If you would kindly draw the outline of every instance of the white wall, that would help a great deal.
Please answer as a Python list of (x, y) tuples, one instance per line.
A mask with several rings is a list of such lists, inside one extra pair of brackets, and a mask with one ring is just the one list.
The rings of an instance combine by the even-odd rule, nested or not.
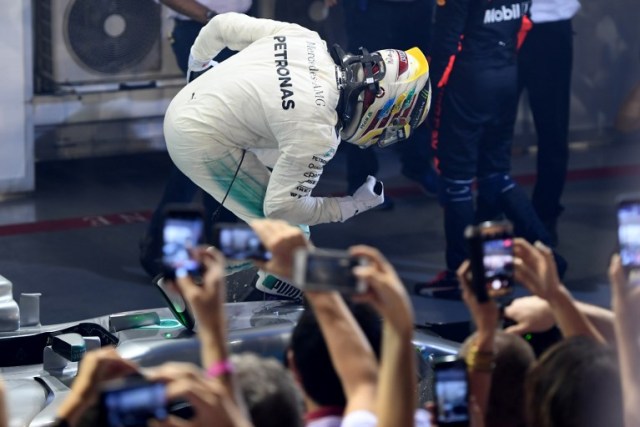
[(33, 129), (31, 118), (32, 80), (32, 57), (30, 53), (32, 44), (31, 25), (31, 2), (26, 0), (2, 1), (2, 12), (0, 16), (0, 68), (1, 72), (0, 85), (0, 199), (3, 193), (34, 190)]

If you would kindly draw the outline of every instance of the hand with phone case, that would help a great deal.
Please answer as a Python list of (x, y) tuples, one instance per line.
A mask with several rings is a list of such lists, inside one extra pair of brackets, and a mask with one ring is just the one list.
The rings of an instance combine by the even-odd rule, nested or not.
[(70, 392), (56, 412), (56, 417), (67, 421), (70, 425), (74, 425), (79, 421), (86, 410), (98, 401), (101, 385), (110, 380), (138, 373), (138, 366), (134, 363), (121, 357), (112, 346), (88, 352), (83, 358)]
[(508, 221), (488, 221), (475, 226), (469, 226), (465, 231), (465, 237), (469, 246), (470, 260), (473, 273), (472, 285), (478, 301), (484, 302), (491, 298), (502, 298), (510, 295), (514, 288), (514, 279), (513, 275), (514, 263), (514, 238), (512, 226)]
[(433, 374), (434, 417), (434, 423), (439, 427), (466, 427), (470, 425), (471, 417), (469, 405), (470, 396), (469, 389), (469, 381), (467, 373), (467, 368), (464, 360), (455, 355), (436, 357), (432, 362)]
[(250, 423), (244, 416), (220, 383), (215, 379), (208, 379), (198, 370), (186, 363), (168, 363), (159, 367), (150, 369), (145, 377), (131, 377), (105, 384), (100, 395), (100, 410), (104, 425), (111, 427), (140, 427), (150, 425), (168, 427), (201, 427), (210, 426), (213, 419), (216, 426), (235, 427), (249, 427)]

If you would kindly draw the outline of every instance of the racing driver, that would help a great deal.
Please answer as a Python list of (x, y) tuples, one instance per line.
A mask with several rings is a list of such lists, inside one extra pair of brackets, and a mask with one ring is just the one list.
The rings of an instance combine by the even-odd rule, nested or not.
[[(284, 220), (300, 227), (308, 234), (310, 225), (347, 220), (382, 203), (384, 198), (383, 184), (371, 176), (351, 195), (344, 197), (313, 197), (312, 193), (322, 174), (324, 166), (333, 158), (341, 140), (366, 148), (374, 144), (384, 147), (406, 138), (426, 117), (430, 103), (429, 68), (424, 54), (416, 47), (407, 51), (388, 49), (369, 53), (364, 47), (358, 54), (346, 53), (336, 45), (331, 52), (317, 33), (295, 24), (255, 18), (236, 13), (227, 13), (214, 16), (200, 33), (191, 49), (189, 75), (201, 74), (178, 93), (169, 106), (164, 119), (164, 132), (169, 154), (179, 169), (199, 186), (245, 222), (264, 217)], [(295, 298), (300, 296), (300, 291), (279, 278), (259, 272), (256, 287), (266, 293)], [(211, 68), (211, 61), (225, 47), (239, 51), (236, 55)]]

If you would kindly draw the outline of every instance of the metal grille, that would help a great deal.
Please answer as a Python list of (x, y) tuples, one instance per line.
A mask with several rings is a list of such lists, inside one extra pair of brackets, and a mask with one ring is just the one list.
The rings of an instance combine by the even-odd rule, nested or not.
[(114, 74), (133, 69), (145, 58), (159, 41), (161, 30), (160, 5), (151, 0), (75, 0), (68, 8), (65, 31), (65, 37), (72, 53), (81, 64), (92, 71), (108, 74)]

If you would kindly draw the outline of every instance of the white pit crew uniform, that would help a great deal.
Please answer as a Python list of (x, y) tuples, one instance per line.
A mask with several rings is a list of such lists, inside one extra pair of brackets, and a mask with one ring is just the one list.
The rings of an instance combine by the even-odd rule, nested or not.
[[(235, 13), (225, 13), (215, 17), (203, 28), (191, 50), (192, 56), (199, 61), (207, 61), (225, 47), (240, 52), (209, 70), (183, 88), (172, 101), (165, 115), (164, 130), (169, 154), (180, 170), (217, 200), (222, 201), (230, 187), (224, 206), (246, 222), (265, 217), (282, 219), (299, 226), (344, 221), (339, 202), (350, 198), (313, 197), (311, 193), (323, 172), (323, 167), (333, 158), (340, 143), (336, 109), (340, 94), (337, 84), (336, 66), (319, 34), (298, 25), (251, 17)], [(241, 161), (241, 166), (234, 181), (234, 175)]]

